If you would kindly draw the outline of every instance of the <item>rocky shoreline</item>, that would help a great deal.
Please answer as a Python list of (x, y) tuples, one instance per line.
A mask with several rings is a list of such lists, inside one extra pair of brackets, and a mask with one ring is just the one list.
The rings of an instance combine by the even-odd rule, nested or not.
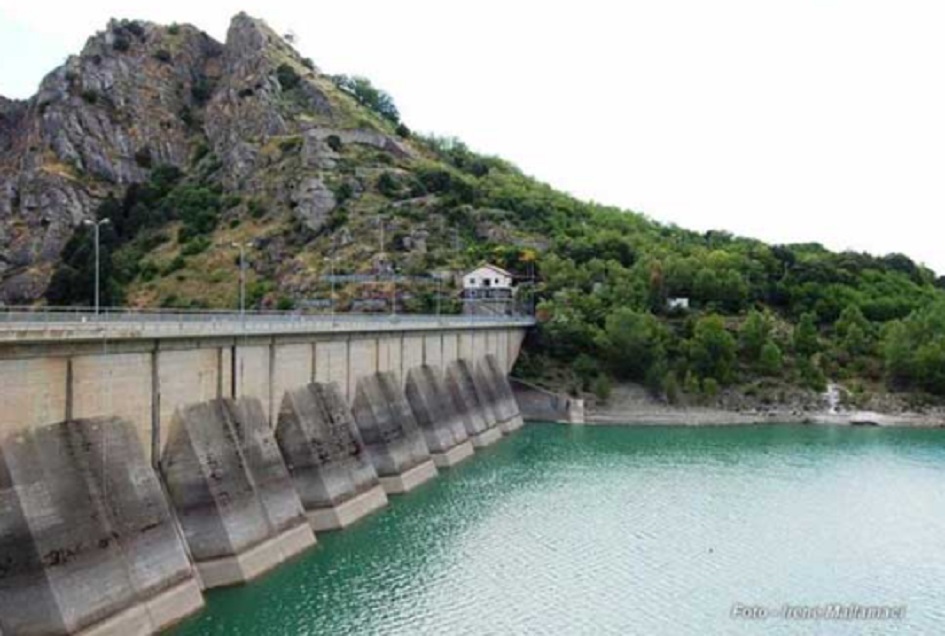
[(651, 398), (641, 387), (634, 385), (623, 385), (615, 389), (612, 398), (605, 404), (586, 404), (584, 416), (587, 425), (635, 425), (720, 426), (770, 424), (793, 424), (843, 426), (866, 426), (936, 428), (945, 428), (945, 409), (931, 408), (922, 412), (899, 408), (885, 412), (837, 407), (825, 402), (818, 404), (819, 399), (801, 403), (796, 400), (784, 405), (751, 405), (741, 402), (734, 408), (730, 399), (717, 406), (695, 406), (673, 405)]
[(800, 424), (813, 425), (945, 428), (945, 418), (940, 414), (909, 413), (887, 414), (864, 411), (836, 412), (803, 412), (773, 409), (768, 411), (750, 412), (708, 408), (670, 407), (661, 410), (641, 409), (610, 409), (585, 412), (585, 425), (616, 425), (639, 426), (653, 425), (704, 426), (727, 426), (767, 424)]

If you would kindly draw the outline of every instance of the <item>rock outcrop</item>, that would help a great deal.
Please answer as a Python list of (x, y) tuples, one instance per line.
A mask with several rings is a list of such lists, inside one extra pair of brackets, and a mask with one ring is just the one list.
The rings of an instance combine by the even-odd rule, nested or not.
[(224, 44), (189, 24), (164, 26), (140, 21), (114, 20), (88, 41), (82, 50), (44, 78), (36, 95), (25, 101), (0, 98), (0, 303), (31, 303), (43, 296), (65, 244), (84, 220), (93, 217), (99, 204), (110, 195), (121, 196), (129, 185), (147, 181), (156, 166), (176, 166), (190, 178), (250, 201), (264, 202), (267, 211), (279, 210), (313, 232), (323, 227), (336, 207), (338, 144), (371, 146), (398, 158), (410, 155), (406, 146), (379, 129), (333, 83), (262, 21), (241, 13), (233, 18)]

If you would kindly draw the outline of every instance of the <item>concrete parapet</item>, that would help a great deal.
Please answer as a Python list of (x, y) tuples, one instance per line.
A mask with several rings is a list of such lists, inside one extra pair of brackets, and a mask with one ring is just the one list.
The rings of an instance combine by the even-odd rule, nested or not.
[(484, 386), (488, 392), (502, 432), (508, 434), (522, 427), (524, 423), (519, 407), (508, 379), (497, 358), (491, 354), (487, 354), (479, 362), (477, 370)]
[(144, 634), (158, 632), (201, 608), (203, 604), (200, 588), (158, 481), (150, 466), (133, 425), (117, 418), (99, 418), (54, 424), (8, 436), (0, 451), (0, 576), (0, 634)]
[(488, 431), (496, 427), (498, 423), (497, 418), (490, 404), (485, 389), (470, 363), (464, 359), (452, 361), (447, 367), (446, 380), (447, 389), (452, 397), (455, 408), (462, 416), (467, 432), (475, 447), (479, 448), (485, 445), (484, 440), (491, 439), (493, 435), (484, 435)]
[[(429, 464), (415, 476), (426, 475), (423, 481), (436, 474), (436, 469), (431, 461), (428, 447), (407, 400), (394, 375), (388, 371), (365, 376), (358, 380), (353, 409), (355, 420), (371, 459), (385, 489), (389, 493), (400, 493), (419, 483), (416, 479), (408, 480), (404, 477), (410, 470)], [(403, 485), (395, 483), (399, 478)]]
[(343, 528), (365, 515), (387, 504), (387, 499), (350, 410), (336, 384), (313, 383), (286, 392), (281, 406), (275, 435), (310, 523), (315, 531)]
[(170, 499), (175, 508), (193, 557), (206, 587), (237, 584), (250, 579), (313, 544), (315, 540), (258, 399), (245, 398), (239, 400), (217, 399), (188, 406), (177, 410), (172, 421), (161, 467)]
[[(420, 428), (423, 432), (429, 449), (437, 466), (450, 466), (470, 455), (460, 450), (454, 453), (453, 450), (467, 443), (469, 436), (462, 416), (446, 386), (442, 376), (438, 369), (428, 365), (413, 368), (408, 372), (405, 392), (412, 411)], [(467, 445), (471, 452), (473, 446)]]

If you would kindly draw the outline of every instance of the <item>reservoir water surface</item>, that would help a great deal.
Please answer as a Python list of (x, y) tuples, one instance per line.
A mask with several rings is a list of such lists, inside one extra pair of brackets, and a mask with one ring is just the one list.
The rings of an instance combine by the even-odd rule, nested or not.
[[(716, 427), (579, 427), (533, 424), (406, 496), (394, 498), (388, 508), (345, 531), (319, 535), (316, 549), (247, 586), (209, 592), (207, 610), (177, 628), (176, 634), (643, 634), (934, 634), (945, 628), (945, 430), (784, 426)], [(885, 620), (784, 619), (776, 614), (784, 606), (816, 607), (833, 604), (904, 607), (905, 617)], [(767, 618), (732, 617), (737, 606), (768, 610)]]

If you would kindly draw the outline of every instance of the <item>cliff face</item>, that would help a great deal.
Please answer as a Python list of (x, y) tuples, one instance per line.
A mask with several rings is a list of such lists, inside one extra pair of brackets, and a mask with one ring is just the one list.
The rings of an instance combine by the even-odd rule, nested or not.
[(53, 265), (76, 226), (89, 217), (102, 197), (147, 178), (149, 166), (161, 163), (182, 166), (188, 159), (193, 132), (180, 120), (182, 109), (193, 106), (193, 83), (213, 71), (215, 61), (222, 55), (222, 46), (192, 27), (177, 27), (174, 34), (157, 25), (112, 21), (106, 30), (89, 39), (80, 55), (73, 56), (43, 79), (37, 94), (26, 102), (0, 101), (0, 300), (8, 303), (29, 302), (43, 294)]
[[(333, 167), (334, 153), (325, 140), (334, 129), (343, 127), (349, 136), (360, 127), (367, 144), (404, 148), (351, 107), (353, 102), (261, 21), (240, 13), (232, 21), (224, 44), (189, 25), (162, 26), (143, 22), (111, 21), (105, 30), (91, 37), (81, 51), (45, 77), (36, 95), (25, 102), (0, 98), (0, 303), (32, 303), (43, 295), (64, 246), (81, 222), (94, 216), (95, 208), (109, 195), (120, 197), (130, 184), (146, 182), (156, 166), (173, 166), (191, 172), (208, 153), (213, 156), (213, 181), (221, 191), (250, 196), (293, 214), (312, 230), (320, 227), (337, 203), (322, 171)], [(287, 162), (272, 148), (281, 141), (301, 150)]]

